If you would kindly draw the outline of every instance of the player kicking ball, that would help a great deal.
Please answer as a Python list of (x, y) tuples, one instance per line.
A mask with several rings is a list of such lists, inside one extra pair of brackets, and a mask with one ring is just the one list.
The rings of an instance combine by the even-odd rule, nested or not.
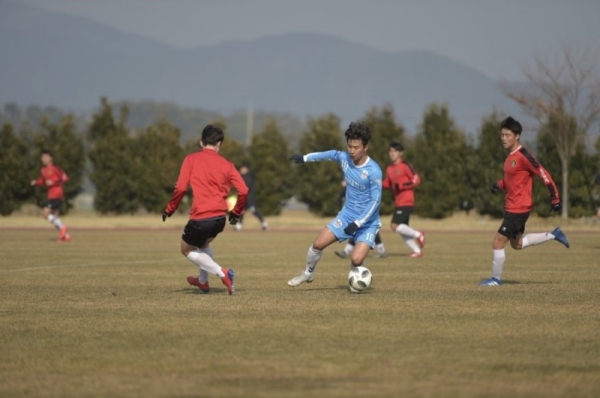
[(199, 276), (189, 276), (187, 280), (189, 284), (198, 287), (203, 293), (208, 293), (210, 289), (208, 281), (209, 274), (217, 275), (226, 287), (230, 296), (235, 292), (234, 270), (221, 268), (213, 259), (213, 252), (210, 244), (224, 229), (226, 222), (226, 215), (228, 207), (226, 199), (232, 185), (236, 188), (238, 198), (234, 208), (229, 214), (229, 223), (234, 226), (238, 221), (244, 209), (248, 190), (235, 166), (218, 154), (224, 138), (224, 132), (219, 128), (208, 124), (203, 130), (200, 143), (202, 150), (189, 155), (184, 159), (172, 197), (162, 215), (163, 222), (176, 211), (183, 197), (187, 192), (188, 185), (192, 185), (193, 201), (190, 211), (190, 218), (183, 232), (181, 244), (181, 253), (193, 263), (199, 267)]
[(533, 175), (537, 175), (543, 182), (549, 193), (552, 211), (560, 211), (562, 206), (556, 186), (551, 176), (529, 151), (520, 145), (520, 138), (522, 131), (522, 127), (520, 123), (511, 117), (507, 117), (501, 124), (501, 141), (504, 148), (510, 151), (504, 163), (504, 175), (502, 179), (492, 184), (490, 188), (493, 194), (500, 190), (505, 191), (505, 213), (503, 222), (495, 236), (493, 243), (493, 254), (492, 277), (481, 282), (480, 286), (499, 286), (503, 284), (502, 273), (505, 261), (505, 246), (509, 241), (513, 249), (518, 250), (555, 240), (569, 248), (569, 241), (561, 229), (557, 227), (552, 232), (540, 233), (531, 233), (523, 236), (526, 222), (533, 207), (532, 191)]
[(379, 214), (381, 200), (382, 180), (382, 173), (378, 164), (367, 155), (369, 141), (371, 137), (370, 129), (361, 122), (353, 122), (345, 132), (347, 147), (347, 152), (332, 150), (324, 152), (312, 153), (306, 155), (296, 154), (289, 159), (297, 163), (331, 160), (339, 163), (342, 169), (346, 183), (346, 200), (342, 209), (334, 219), (322, 230), (308, 250), (304, 272), (288, 281), (289, 286), (296, 287), (304, 283), (313, 283), (316, 266), (322, 255), (323, 250), (334, 242), (340, 242), (354, 237), (356, 244), (351, 256), (351, 267), (362, 266), (366, 257), (375, 244), (375, 237), (381, 226)]

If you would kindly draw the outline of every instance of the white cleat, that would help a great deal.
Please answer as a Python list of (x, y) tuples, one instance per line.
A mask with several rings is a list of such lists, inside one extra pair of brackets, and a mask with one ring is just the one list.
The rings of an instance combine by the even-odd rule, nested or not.
[(288, 286), (292, 287), (296, 287), (300, 285), (305, 282), (308, 283), (312, 283), (314, 279), (314, 273), (309, 274), (311, 275), (306, 275), (303, 271), (303, 273), (291, 279), (287, 282)]

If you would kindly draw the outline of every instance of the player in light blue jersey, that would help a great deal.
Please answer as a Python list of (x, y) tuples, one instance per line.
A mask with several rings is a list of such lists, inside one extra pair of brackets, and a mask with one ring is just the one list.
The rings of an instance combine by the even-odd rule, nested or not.
[(290, 160), (299, 163), (328, 160), (337, 161), (341, 166), (346, 184), (346, 200), (342, 209), (338, 214), (321, 232), (308, 250), (304, 272), (288, 281), (288, 286), (295, 287), (305, 282), (310, 284), (314, 279), (314, 274), (316, 266), (322, 255), (322, 251), (332, 243), (352, 238), (357, 242), (351, 257), (351, 266), (355, 267), (363, 265), (364, 260), (375, 244), (375, 237), (381, 226), (379, 214), (382, 186), (382, 173), (378, 164), (367, 155), (368, 146), (371, 136), (369, 128), (361, 122), (352, 122), (345, 133), (347, 144), (347, 152), (334, 150), (304, 155), (293, 155)]

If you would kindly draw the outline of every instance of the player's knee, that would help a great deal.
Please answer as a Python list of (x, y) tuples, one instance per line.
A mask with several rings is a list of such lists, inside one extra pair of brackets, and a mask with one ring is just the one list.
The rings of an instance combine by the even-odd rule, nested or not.
[(522, 248), (522, 242), (521, 240), (517, 241), (511, 240), (511, 247), (515, 250), (521, 250)]
[(393, 222), (390, 226), (391, 230), (395, 232), (396, 232), (398, 225), (399, 224), (394, 224)]

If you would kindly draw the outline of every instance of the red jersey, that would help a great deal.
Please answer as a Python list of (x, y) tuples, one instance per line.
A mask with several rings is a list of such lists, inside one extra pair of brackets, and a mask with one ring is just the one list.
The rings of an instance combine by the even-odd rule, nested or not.
[(189, 155), (183, 161), (173, 195), (166, 208), (166, 213), (173, 213), (178, 207), (182, 198), (186, 194), (188, 185), (191, 185), (193, 193), (193, 202), (190, 211), (190, 220), (198, 220), (224, 216), (228, 209), (226, 201), (232, 184), (238, 193), (238, 198), (232, 213), (240, 216), (243, 212), (248, 190), (241, 176), (233, 164), (221, 156), (215, 150), (205, 149)]
[(401, 160), (399, 162), (387, 166), (385, 177), (382, 182), (382, 188), (387, 189), (392, 189), (394, 193), (395, 207), (409, 207), (414, 206), (414, 193), (413, 189), (420, 184), (420, 178), (412, 165)]
[[(66, 182), (67, 178), (65, 172), (61, 169), (53, 164), (48, 165), (43, 167), (42, 166), (39, 178), (35, 182), (35, 186), (45, 186), (47, 189), (47, 199), (62, 199), (63, 195), (63, 190), (62, 185)], [(50, 185), (47, 185), (46, 181), (50, 181)]]
[(497, 182), (500, 188), (505, 191), (505, 211), (511, 213), (524, 213), (529, 212), (533, 209), (532, 187), (534, 173), (541, 179), (548, 190), (552, 204), (556, 204), (560, 202), (558, 192), (555, 184), (551, 176), (530, 152), (520, 145), (517, 149), (509, 154), (504, 163), (504, 177)]

